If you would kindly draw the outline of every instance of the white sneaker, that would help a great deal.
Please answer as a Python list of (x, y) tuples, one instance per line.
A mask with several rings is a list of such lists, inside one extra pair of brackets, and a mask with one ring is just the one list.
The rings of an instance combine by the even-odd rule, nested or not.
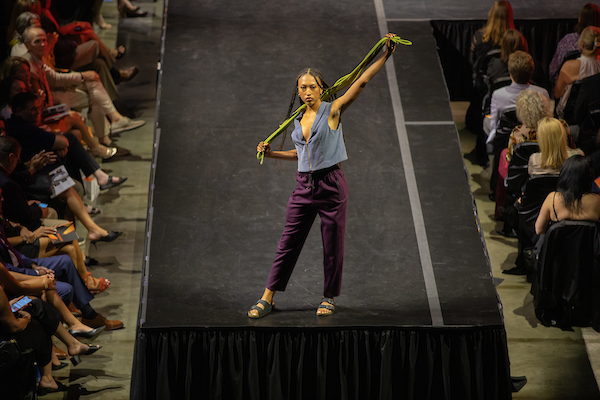
[(111, 123), (111, 133), (114, 134), (122, 132), (127, 130), (131, 130), (142, 126), (146, 123), (144, 120), (132, 120), (124, 115), (120, 121)]

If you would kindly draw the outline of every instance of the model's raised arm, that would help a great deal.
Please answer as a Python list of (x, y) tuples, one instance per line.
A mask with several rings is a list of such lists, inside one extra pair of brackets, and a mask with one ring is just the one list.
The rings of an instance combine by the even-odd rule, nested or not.
[(333, 102), (331, 110), (330, 119), (336, 115), (339, 117), (358, 97), (366, 85), (371, 79), (382, 67), (395, 50), (395, 43), (389, 38), (396, 36), (395, 34), (389, 33), (386, 36), (388, 39), (386, 43), (386, 51), (368, 68), (364, 72), (350, 87), (342, 96)]

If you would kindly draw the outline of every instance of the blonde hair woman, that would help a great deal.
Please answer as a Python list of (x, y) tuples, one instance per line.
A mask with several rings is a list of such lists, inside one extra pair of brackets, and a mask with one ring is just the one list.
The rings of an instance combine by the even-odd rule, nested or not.
[(541, 152), (532, 154), (529, 160), (528, 171), (530, 176), (548, 174), (559, 174), (562, 167), (567, 158), (571, 155), (577, 154), (574, 150), (570, 155), (567, 151), (566, 136), (562, 123), (558, 119), (546, 117), (539, 122), (537, 133), (537, 139)]
[(593, 75), (600, 73), (600, 63), (597, 59), (600, 47), (600, 28), (592, 26), (588, 26), (581, 33), (578, 43), (579, 50), (581, 51), (581, 56), (575, 60), (570, 60), (565, 62), (559, 73), (558, 79), (555, 87), (554, 94), (556, 99), (560, 99), (556, 107), (556, 113), (561, 119), (564, 115), (564, 110), (570, 95), (573, 83)]

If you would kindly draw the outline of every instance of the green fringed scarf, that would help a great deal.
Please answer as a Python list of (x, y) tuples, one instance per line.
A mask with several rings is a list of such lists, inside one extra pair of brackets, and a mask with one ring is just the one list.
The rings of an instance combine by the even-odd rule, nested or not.
[[(364, 70), (373, 60), (378, 53), (385, 45), (388, 39), (387, 37), (384, 37), (376, 44), (366, 56), (364, 60), (349, 74), (338, 79), (332, 87), (328, 88), (321, 94), (320, 98), (323, 102), (327, 100), (337, 92), (349, 86), (357, 80)], [(282, 123), (276, 131), (271, 134), (268, 138), (264, 140), (264, 144), (269, 144), (288, 127), (299, 114), (306, 108), (306, 104), (303, 104), (287, 119)], [(395, 36), (390, 39), (397, 44), (408, 45), (412, 45), (412, 42), (401, 38), (397, 36)], [(264, 158), (264, 153), (260, 152), (256, 154), (258, 159), (262, 165)]]

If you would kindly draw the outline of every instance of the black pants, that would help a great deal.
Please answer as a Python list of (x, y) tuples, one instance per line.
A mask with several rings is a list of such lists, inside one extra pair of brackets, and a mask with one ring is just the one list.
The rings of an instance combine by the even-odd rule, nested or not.
[(23, 331), (10, 335), (5, 332), (0, 332), (0, 340), (15, 339), (23, 352), (26, 349), (32, 349), (36, 360), (39, 366), (46, 366), (51, 360), (52, 344), (51, 337), (56, 330), (60, 321), (60, 316), (57, 310), (50, 305), (38, 299), (34, 299), (26, 310), (33, 318)]
[(78, 139), (71, 133), (67, 133), (63, 135), (69, 140), (69, 147), (67, 155), (63, 158), (64, 164), (71, 177), (83, 183), (81, 177), (80, 170), (86, 178), (91, 175), (100, 168), (98, 164), (94, 159), (83, 147)]

